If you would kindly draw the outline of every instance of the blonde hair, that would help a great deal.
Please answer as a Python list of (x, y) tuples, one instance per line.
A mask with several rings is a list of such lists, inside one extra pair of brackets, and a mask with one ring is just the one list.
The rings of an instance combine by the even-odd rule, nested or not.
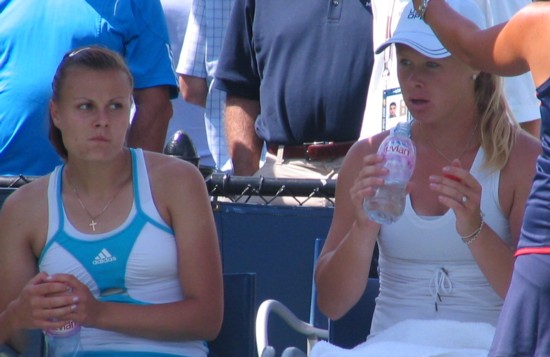
[(519, 125), (510, 110), (503, 93), (502, 84), (502, 79), (498, 76), (491, 74), (482, 72), (477, 76), (475, 84), (475, 98), (478, 110), (481, 115), (481, 120), (479, 124), (481, 133), (481, 147), (485, 150), (486, 160), (483, 166), (488, 169), (497, 171), (503, 168), (506, 164), (508, 160), (514, 144)]

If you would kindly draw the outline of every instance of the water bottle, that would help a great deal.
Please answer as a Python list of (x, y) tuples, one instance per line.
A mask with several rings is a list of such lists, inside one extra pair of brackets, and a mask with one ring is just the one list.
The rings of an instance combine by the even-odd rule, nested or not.
[(381, 224), (390, 224), (396, 222), (402, 215), (405, 207), (406, 189), (407, 184), (411, 177), (415, 167), (416, 159), (416, 153), (414, 144), (410, 138), (411, 134), (411, 122), (398, 123), (391, 131), (390, 135), (383, 140), (378, 150), (378, 154), (384, 157), (383, 166), (389, 170), (388, 175), (384, 178), (385, 182), (384, 186), (378, 188), (373, 196), (364, 200), (363, 206), (366, 213), (371, 220)]
[(82, 349), (80, 339), (81, 326), (73, 321), (67, 321), (65, 325), (57, 329), (53, 329), (45, 331), (47, 353), (46, 354), (47, 357), (76, 357), (81, 355)]

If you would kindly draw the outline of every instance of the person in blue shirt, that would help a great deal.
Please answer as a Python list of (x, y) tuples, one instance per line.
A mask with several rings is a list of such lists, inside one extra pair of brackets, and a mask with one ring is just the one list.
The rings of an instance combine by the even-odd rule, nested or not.
[[(373, 60), (372, 35), (372, 15), (369, 1), (353, 0), (344, 2), (336, 0), (275, 1), (235, 0), (215, 75), (218, 88), (227, 92), (225, 115), (227, 141), (235, 175), (261, 175), (265, 177), (294, 178), (335, 179), (345, 153), (359, 136)], [(260, 158), (264, 142), (268, 152), (265, 165), (260, 169)]]
[(168, 123), (172, 113), (170, 98), (177, 94), (177, 85), (170, 52), (169, 40), (162, 8), (159, 0), (90, 1), (78, 0), (60, 2), (51, 0), (5, 0), (0, 3), (0, 175), (7, 176), (18, 175), (37, 176), (49, 173), (61, 160), (48, 141), (48, 102), (51, 95), (51, 80), (57, 65), (66, 51), (85, 45), (100, 45), (123, 54), (135, 79), (133, 97), (135, 109), (128, 135), (129, 145), (159, 152), (163, 149)]

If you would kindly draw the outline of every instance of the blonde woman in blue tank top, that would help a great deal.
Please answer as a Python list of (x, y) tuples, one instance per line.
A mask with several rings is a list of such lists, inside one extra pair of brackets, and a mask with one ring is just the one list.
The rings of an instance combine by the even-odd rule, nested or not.
[(81, 343), (84, 356), (172, 356), (205, 357), (208, 352), (206, 341), (214, 338), (220, 330), (223, 312), (222, 278), (219, 246), (209, 199), (202, 175), (192, 164), (160, 154), (127, 148), (125, 144), (132, 100), (132, 77), (123, 60), (116, 54), (100, 47), (86, 47), (66, 54), (58, 68), (53, 83), (53, 95), (50, 105), (50, 140), (65, 162), (50, 174), (21, 187), (7, 199), (0, 214), (0, 341), (19, 351), (23, 349), (22, 331), (29, 329), (53, 330), (73, 321), (81, 326)]

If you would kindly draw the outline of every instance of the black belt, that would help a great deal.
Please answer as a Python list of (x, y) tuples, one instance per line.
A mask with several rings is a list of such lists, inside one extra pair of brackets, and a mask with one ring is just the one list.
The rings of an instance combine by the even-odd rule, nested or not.
[(288, 146), (290, 145), (267, 144), (267, 151), (274, 155), (278, 155), (280, 149), (282, 151), (282, 159), (305, 159), (310, 161), (315, 160), (329, 160), (344, 157), (355, 142), (356, 141), (349, 141), (347, 142), (314, 143), (310, 144), (296, 145)]

